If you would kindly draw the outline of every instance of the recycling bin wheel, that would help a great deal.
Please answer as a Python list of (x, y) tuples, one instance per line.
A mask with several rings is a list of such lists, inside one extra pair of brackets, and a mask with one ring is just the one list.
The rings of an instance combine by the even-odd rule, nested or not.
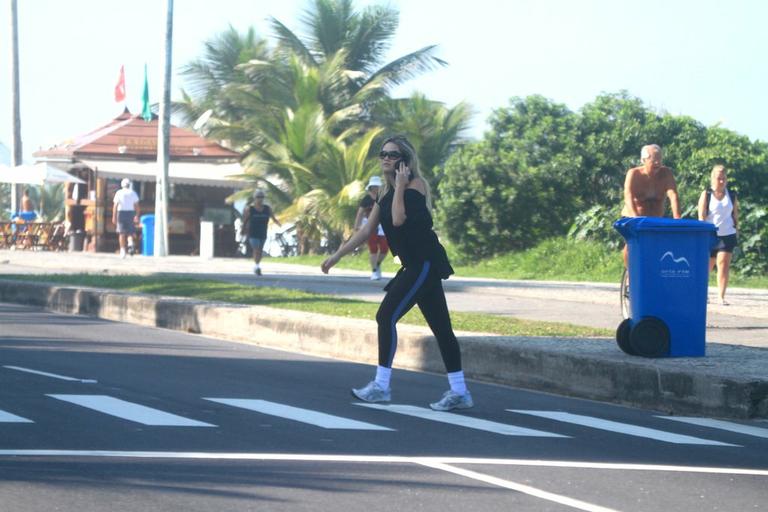
[(624, 319), (617, 328), (616, 333), (616, 340), (619, 347), (622, 351), (630, 355), (638, 355), (636, 351), (632, 347), (630, 343), (631, 322), (630, 319)]
[(632, 328), (629, 335), (629, 344), (636, 355), (647, 357), (663, 357), (669, 355), (670, 343), (670, 334), (669, 329), (663, 320), (653, 317), (645, 317), (635, 324)]

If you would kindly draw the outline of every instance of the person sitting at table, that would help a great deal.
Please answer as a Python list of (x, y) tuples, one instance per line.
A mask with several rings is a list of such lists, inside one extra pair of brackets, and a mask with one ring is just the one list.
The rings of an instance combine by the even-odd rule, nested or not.
[(37, 218), (37, 214), (35, 210), (35, 205), (32, 199), (31, 200), (29, 189), (25, 188), (23, 191), (20, 210), (18, 214), (18, 218), (21, 218), (23, 221), (28, 222), (35, 220)]

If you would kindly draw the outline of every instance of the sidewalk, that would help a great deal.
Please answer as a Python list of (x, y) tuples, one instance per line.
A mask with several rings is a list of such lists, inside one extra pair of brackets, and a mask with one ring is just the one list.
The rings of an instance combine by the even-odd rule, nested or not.
[[(246, 258), (218, 258), (207, 260), (198, 257), (178, 256), (159, 258), (137, 256), (123, 260), (113, 254), (32, 252), (26, 251), (0, 251), (0, 273), (60, 273), (149, 274), (158, 273), (188, 275), (193, 277), (223, 280), (249, 285), (264, 285), (296, 289), (376, 302), (381, 300), (384, 281), (369, 281), (369, 272), (333, 269), (329, 275), (322, 274), (319, 268), (281, 263), (278, 258), (265, 259), (263, 263), (265, 275), (258, 278), (251, 273), (252, 263)], [(516, 281), (452, 276), (444, 285), (451, 310), (496, 314), (524, 319), (562, 322), (614, 330), (619, 323), (618, 284), (580, 282)], [(731, 306), (709, 305), (707, 342), (768, 348), (768, 290), (730, 288), (728, 294)], [(716, 290), (710, 289), (710, 298), (714, 301)]]

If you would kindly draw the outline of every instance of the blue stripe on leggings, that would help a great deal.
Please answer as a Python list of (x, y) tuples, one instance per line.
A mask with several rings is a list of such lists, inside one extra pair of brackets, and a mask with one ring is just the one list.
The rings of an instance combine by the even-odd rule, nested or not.
[(430, 261), (425, 261), (418, 277), (413, 286), (404, 297), (395, 309), (392, 316), (391, 327), (391, 334), (392, 338), (391, 343), (391, 349), (388, 361), (388, 367), (392, 366), (393, 361), (397, 345), (397, 341), (396, 324), (403, 310), (426, 280), (430, 267)]

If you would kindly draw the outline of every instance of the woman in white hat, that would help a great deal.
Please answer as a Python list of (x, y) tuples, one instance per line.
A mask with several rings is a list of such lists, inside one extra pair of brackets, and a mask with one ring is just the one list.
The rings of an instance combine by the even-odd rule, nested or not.
[[(372, 230), (367, 242), (369, 250), (370, 263), (372, 269), (371, 280), (380, 280), (382, 276), (380, 266), (381, 262), (386, 258), (389, 248), (385, 234), (379, 223), (376, 230)], [(379, 191), (382, 185), (382, 179), (378, 176), (372, 176), (366, 188), (366, 193), (360, 202), (355, 221), (354, 228), (357, 231), (364, 227), (378, 198)]]

